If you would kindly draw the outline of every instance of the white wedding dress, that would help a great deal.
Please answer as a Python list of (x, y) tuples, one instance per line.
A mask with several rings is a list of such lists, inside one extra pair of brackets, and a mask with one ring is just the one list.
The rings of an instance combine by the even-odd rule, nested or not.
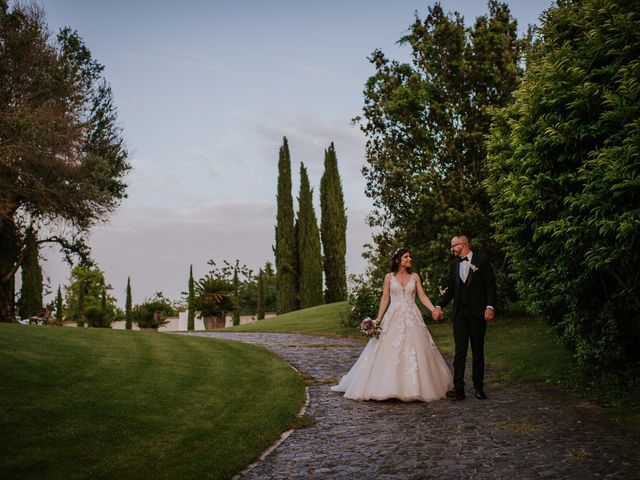
[(355, 400), (382, 400), (392, 398), (408, 401), (418, 400), (427, 402), (443, 398), (452, 387), (452, 376), (442, 356), (436, 346), (423, 320), (421, 312), (415, 302), (416, 285), (413, 275), (404, 287), (393, 275), (390, 284), (390, 303), (382, 321), (382, 332), (379, 338), (371, 338), (351, 370), (343, 377), (337, 386), (330, 387), (333, 392), (344, 392), (344, 397)]

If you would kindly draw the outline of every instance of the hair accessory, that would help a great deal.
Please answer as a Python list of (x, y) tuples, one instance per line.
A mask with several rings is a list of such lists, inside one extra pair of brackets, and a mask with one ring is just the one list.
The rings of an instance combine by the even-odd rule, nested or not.
[(402, 249), (403, 251), (403, 247), (399, 247), (401, 248), (398, 248), (393, 252), (392, 257), (395, 257)]

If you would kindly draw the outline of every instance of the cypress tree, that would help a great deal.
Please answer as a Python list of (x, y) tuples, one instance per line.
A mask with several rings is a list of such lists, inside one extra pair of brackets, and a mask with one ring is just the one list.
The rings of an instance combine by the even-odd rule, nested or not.
[(237, 260), (234, 269), (234, 273), (232, 282), (234, 295), (234, 304), (235, 306), (232, 312), (233, 325), (240, 325), (240, 309), (239, 286), (239, 278), (238, 274), (239, 268), (239, 260)]
[(36, 236), (32, 229), (28, 229), (25, 240), (26, 248), (26, 254), (21, 269), (22, 286), (20, 292), (20, 299), (18, 304), (20, 317), (25, 318), (40, 315), (43, 309), (43, 279), (42, 270), (39, 261), (39, 251)]
[(257, 320), (261, 320), (265, 318), (265, 308), (266, 304), (265, 289), (262, 269), (259, 269), (257, 281), (257, 314), (256, 316)]
[(56, 303), (56, 320), (60, 325), (63, 319), (63, 302), (61, 290), (60, 285), (57, 292)]
[(301, 162), (300, 171), (300, 190), (298, 201), (299, 206), (297, 227), (297, 246), (299, 273), (299, 292), (300, 308), (306, 308), (318, 305), (323, 303), (322, 274), (322, 260), (319, 229), (317, 223), (317, 219), (313, 205), (313, 193), (305, 166)]
[(287, 140), (285, 136), (279, 152), (277, 198), (276, 241), (274, 250), (276, 267), (277, 301), (275, 305), (279, 314), (295, 310), (297, 306), (296, 277), (295, 237), (291, 174), (291, 161)]
[(131, 292), (130, 277), (128, 277), (126, 291), (125, 314), (126, 326), (124, 327), (128, 330), (132, 330), (132, 297)]
[(262, 271), (265, 296), (265, 314), (268, 312), (276, 312), (276, 307), (277, 290), (276, 281), (276, 275), (271, 262), (267, 261), (263, 267)]
[(347, 220), (341, 181), (339, 174), (335, 149), (333, 142), (325, 152), (324, 171), (320, 185), (321, 221), (321, 230), (322, 248), (324, 253), (323, 262), (326, 286), (326, 302), (331, 303), (346, 300), (347, 296), (346, 275), (346, 232)]
[(295, 273), (294, 278), (294, 283), (295, 299), (296, 309), (300, 308), (300, 263), (299, 244), (298, 239), (299, 221), (296, 217), (294, 227), (294, 270)]
[(194, 308), (195, 296), (194, 287), (193, 270), (191, 264), (190, 268), (190, 272), (188, 284), (188, 324), (187, 326), (188, 330), (195, 330), (195, 324), (194, 319), (195, 315)]

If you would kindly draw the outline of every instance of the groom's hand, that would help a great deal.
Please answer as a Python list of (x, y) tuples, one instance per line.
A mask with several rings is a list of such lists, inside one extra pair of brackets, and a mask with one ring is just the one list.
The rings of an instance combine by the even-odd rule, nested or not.
[(442, 317), (442, 309), (439, 307), (435, 307), (432, 311), (432, 319), (435, 321), (439, 321)]
[(494, 316), (494, 309), (490, 307), (487, 307), (485, 310), (484, 317), (486, 321), (490, 321), (493, 320)]

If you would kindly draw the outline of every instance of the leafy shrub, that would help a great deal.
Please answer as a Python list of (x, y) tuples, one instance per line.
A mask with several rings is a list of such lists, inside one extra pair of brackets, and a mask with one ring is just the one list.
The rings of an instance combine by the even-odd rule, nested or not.
[(640, 37), (637, 26), (640, 21), (640, 3), (609, 0), (585, 0), (581, 2), (560, 2), (545, 13), (539, 37), (529, 55), (526, 75), (512, 105), (496, 112), (489, 141), (490, 179), (485, 183), (490, 195), (496, 236), (509, 260), (517, 290), (529, 311), (542, 315), (589, 370), (612, 371), (629, 380), (640, 379), (640, 234), (640, 153), (640, 130), (638, 120), (640, 116)]
[(167, 323), (167, 318), (176, 314), (175, 309), (170, 301), (164, 297), (158, 292), (154, 298), (132, 308), (131, 317), (133, 322), (137, 322), (140, 328), (156, 328)]
[(374, 285), (370, 278), (361, 275), (351, 277), (351, 286), (348, 297), (348, 300), (352, 307), (348, 314), (341, 317), (341, 325), (351, 327), (358, 327), (361, 321), (367, 317), (374, 319), (378, 312), (381, 293), (380, 288)]
[(110, 328), (112, 322), (112, 318), (101, 308), (96, 306), (92, 306), (84, 309), (84, 316), (87, 322), (91, 327), (96, 328)]

